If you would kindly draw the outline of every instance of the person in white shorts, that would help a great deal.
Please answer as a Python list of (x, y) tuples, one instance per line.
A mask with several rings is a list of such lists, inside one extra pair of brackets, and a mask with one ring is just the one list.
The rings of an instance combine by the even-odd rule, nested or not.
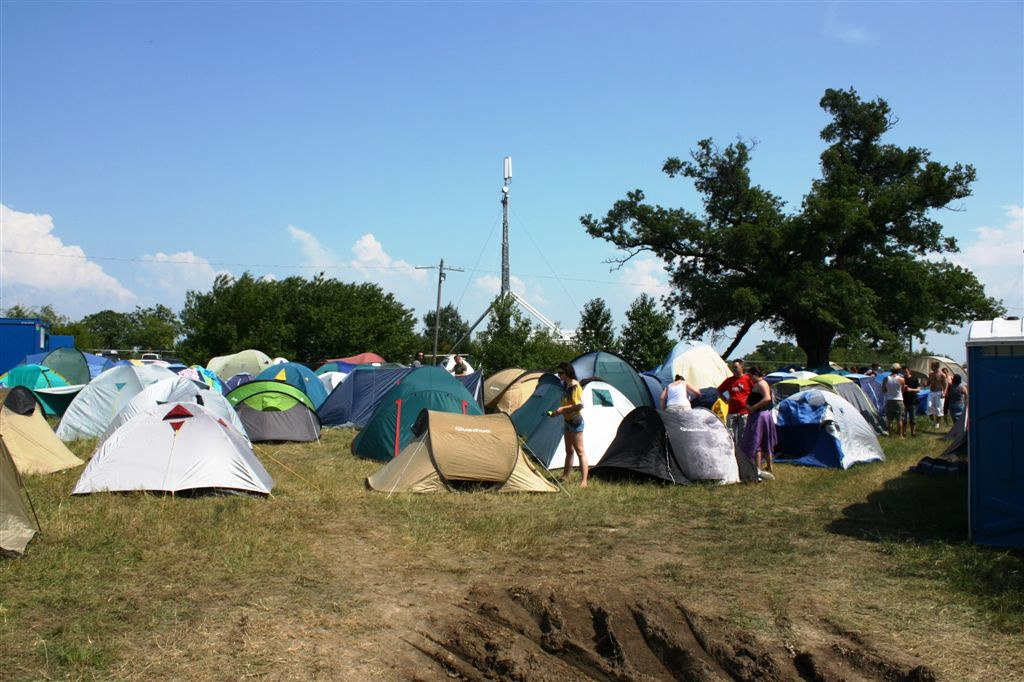
[(942, 419), (944, 410), (944, 396), (948, 386), (948, 380), (945, 374), (940, 371), (940, 363), (937, 361), (933, 361), (930, 366), (930, 371), (928, 377), (928, 383), (929, 391), (926, 413), (931, 419), (932, 428), (939, 428)]

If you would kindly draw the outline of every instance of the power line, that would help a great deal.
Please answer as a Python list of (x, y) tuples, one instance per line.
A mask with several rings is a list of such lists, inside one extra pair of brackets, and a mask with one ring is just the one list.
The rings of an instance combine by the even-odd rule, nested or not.
[[(414, 265), (394, 266), (355, 265), (344, 263), (320, 264), (275, 264), (219, 262), (200, 260), (136, 258), (129, 258), (106, 256), (91, 256), (2, 249), (0, 253), (72, 259), (87, 261), (99, 261), (172, 265), (196, 265), (226, 267), (257, 268), (281, 268), (323, 270), (414, 270)], [(548, 279), (561, 282), (563, 281), (663, 289), (669, 289), (670, 285), (618, 280), (603, 280), (587, 278), (560, 277), (556, 274), (551, 275), (531, 274), (517, 274), (516, 276), (525, 279)], [(473, 267), (464, 269), (468, 273), (497, 275), (497, 270)]]

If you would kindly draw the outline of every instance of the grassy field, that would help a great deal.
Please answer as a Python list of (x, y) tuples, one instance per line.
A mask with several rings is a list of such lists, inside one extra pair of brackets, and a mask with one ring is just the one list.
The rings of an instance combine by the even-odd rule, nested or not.
[[(884, 441), (888, 461), (841, 472), (778, 466), (778, 481), (759, 485), (670, 487), (605, 482), (555, 495), (463, 494), (392, 498), (364, 490), (363, 479), (379, 465), (350, 456), (351, 431), (331, 429), (320, 444), (259, 446), (257, 452), (278, 485), (271, 499), (121, 495), (68, 496), (80, 470), (25, 480), (43, 529), (22, 558), (0, 560), (0, 665), (5, 680), (66, 679), (352, 679), (404, 677), (394, 661), (407, 656), (404, 633), (421, 627), (473, 584), (531, 582), (583, 586), (592, 591), (625, 585), (658, 589), (769, 638), (795, 622), (823, 620), (918, 657), (949, 680), (1024, 679), (1024, 555), (973, 546), (967, 542), (966, 478), (911, 476), (903, 472), (925, 454), (936, 455), (944, 447), (938, 433), (925, 432), (915, 439)], [(94, 443), (79, 442), (75, 453), (86, 457)]]

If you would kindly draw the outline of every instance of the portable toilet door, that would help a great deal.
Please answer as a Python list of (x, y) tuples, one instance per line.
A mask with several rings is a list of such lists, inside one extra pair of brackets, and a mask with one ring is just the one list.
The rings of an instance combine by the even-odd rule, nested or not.
[(1024, 323), (1019, 318), (972, 322), (967, 341), (969, 385), (968, 396), (969, 496), (969, 523), (971, 540), (978, 544), (1008, 547), (1024, 547)]

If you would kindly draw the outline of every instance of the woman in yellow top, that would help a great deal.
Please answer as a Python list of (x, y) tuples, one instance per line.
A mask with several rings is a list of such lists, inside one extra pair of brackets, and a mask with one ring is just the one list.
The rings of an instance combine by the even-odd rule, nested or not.
[(568, 363), (560, 363), (558, 370), (558, 377), (563, 382), (564, 388), (560, 407), (548, 413), (552, 416), (561, 415), (564, 421), (564, 433), (565, 461), (561, 481), (567, 482), (573, 466), (574, 454), (578, 455), (580, 461), (581, 479), (580, 487), (588, 487), (589, 468), (585, 452), (583, 439), (584, 423), (582, 414), (583, 404), (582, 386), (577, 379), (573, 366)]

